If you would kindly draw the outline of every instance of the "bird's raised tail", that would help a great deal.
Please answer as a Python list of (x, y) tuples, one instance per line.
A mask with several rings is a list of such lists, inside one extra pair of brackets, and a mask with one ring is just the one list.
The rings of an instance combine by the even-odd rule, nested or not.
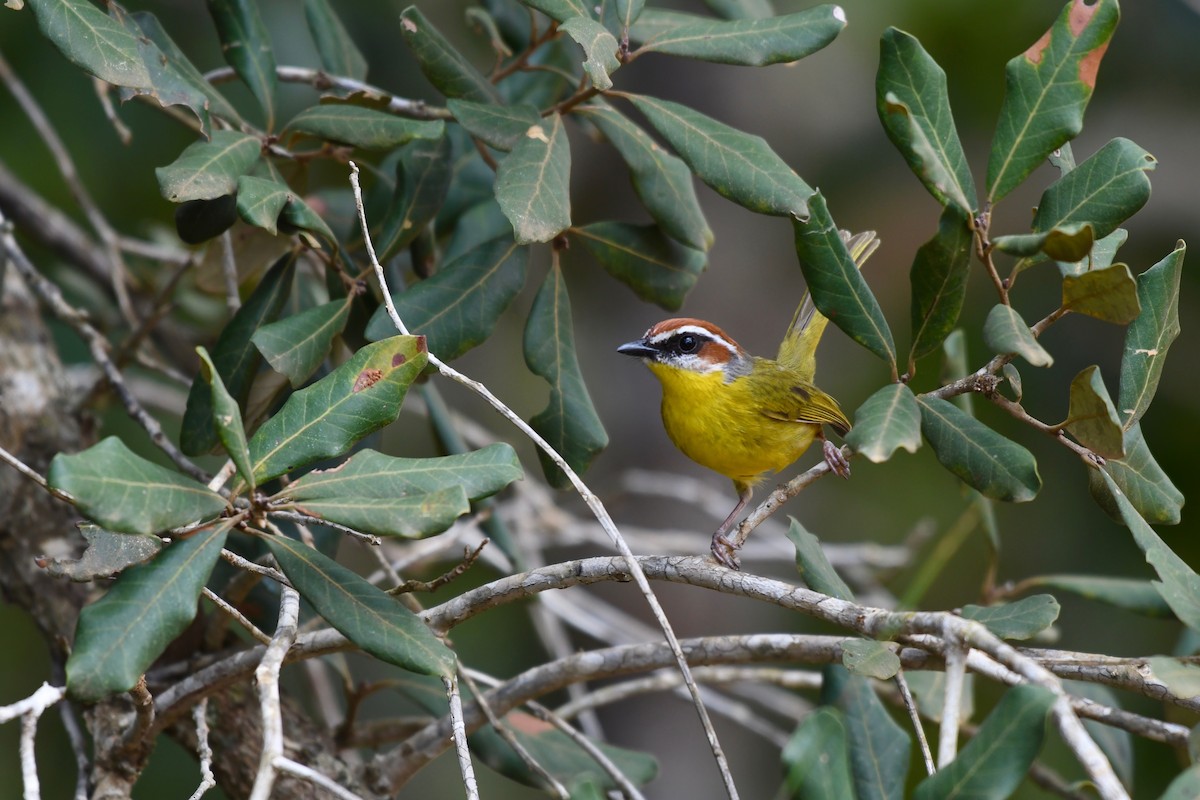
[[(815, 351), (829, 320), (815, 308), (810, 293), (806, 291), (801, 303), (781, 344), (777, 360), (795, 368), (805, 380), (812, 381), (815, 370)], [(856, 266), (861, 269), (865, 262), (881, 243), (873, 230), (851, 235), (849, 231), (841, 230), (840, 234)]]

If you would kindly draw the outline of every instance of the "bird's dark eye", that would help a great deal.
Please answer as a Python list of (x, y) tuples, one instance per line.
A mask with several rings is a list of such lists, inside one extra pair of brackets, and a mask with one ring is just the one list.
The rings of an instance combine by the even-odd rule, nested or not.
[(681, 353), (691, 353), (696, 350), (699, 343), (697, 337), (690, 334), (685, 334), (678, 339), (678, 347)]

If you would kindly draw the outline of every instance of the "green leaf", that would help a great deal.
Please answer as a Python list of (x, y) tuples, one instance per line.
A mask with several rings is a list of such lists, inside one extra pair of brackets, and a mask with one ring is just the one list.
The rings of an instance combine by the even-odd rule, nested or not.
[[(530, 424), (565, 460), (576, 473), (584, 472), (595, 456), (607, 446), (608, 438), (587, 391), (577, 358), (573, 332), (571, 306), (561, 271), (555, 262), (551, 267), (533, 303), (525, 328), (523, 345), (526, 364), (533, 373), (545, 379), (550, 384), (550, 395), (547, 407), (530, 419)], [(539, 456), (548, 481), (556, 488), (568, 485), (567, 476), (539, 449)]]
[(809, 714), (802, 722), (784, 748), (781, 755), (786, 771), (786, 785), (789, 799), (797, 800), (855, 800), (854, 787), (849, 765), (846, 722), (842, 713), (835, 708), (823, 707)]
[(126, 569), (101, 599), (86, 606), (80, 614), (71, 654), (66, 665), (67, 685), (71, 695), (81, 702), (95, 702), (109, 695), (131, 689), (174, 639), (188, 627), (196, 615), (199, 596), (218, 558), (232, 523), (225, 520), (217, 525), (197, 531), (174, 541), (149, 562)]
[(1156, 618), (1175, 618), (1173, 613), (1162, 596), (1150, 581), (1124, 578), (1114, 578), (1089, 575), (1075, 575), (1056, 574), (1027, 578), (1021, 582), (1026, 585), (1068, 591), (1088, 599), (1100, 602), (1135, 613)]
[(276, 110), (275, 97), (277, 85), (275, 58), (267, 30), (259, 13), (257, 4), (251, 0), (207, 0), (210, 13), (215, 23), (225, 59), (247, 86), (266, 112), (266, 130), (273, 130)]
[(611, 106), (598, 102), (576, 107), (574, 113), (594, 123), (618, 152), (629, 168), (634, 190), (651, 216), (665, 233), (693, 250), (707, 251), (713, 243), (713, 233), (707, 224), (695, 193), (691, 172), (682, 160), (666, 151), (638, 126)]
[(872, 640), (860, 639), (846, 639), (841, 644), (843, 666), (854, 675), (886, 680), (895, 676), (901, 667), (900, 660), (893, 650), (884, 643)]
[[(458, 217), (452, 237), (442, 253), (442, 263), (447, 264), (455, 262), (474, 249), (494, 239), (503, 238), (512, 241), (512, 227), (492, 195), (485, 200), (470, 208)], [(435, 219), (435, 228), (439, 225)]]
[(890, 139), (928, 190), (943, 206), (952, 205), (958, 210), (957, 219), (970, 219), (977, 202), (974, 184), (950, 109), (945, 73), (914, 36), (890, 27), (881, 38), (879, 66), (876, 79), (876, 103), (879, 116)]
[(1028, 50), (1009, 61), (1006, 70), (1006, 91), (989, 158), (987, 184), (989, 200), (995, 203), (1017, 186), (1052, 152), (1076, 136), (1081, 131), (1083, 114), (1094, 89), (1097, 70), (1119, 18), (1118, 0), (1071, 0), (1052, 27)]
[(291, 395), (281, 409), (261, 426), (249, 443), (255, 478), (259, 485), (270, 479), (321, 460), (343, 454), (362, 438), (396, 420), (408, 387), (428, 362), (425, 341), (421, 336), (396, 336), (363, 347), (350, 359), (320, 381)]
[(1118, 408), (1123, 418), (1123, 428), (1129, 429), (1138, 422), (1150, 405), (1156, 391), (1167, 352), (1180, 330), (1178, 311), (1180, 274), (1187, 248), (1181, 239), (1172, 252), (1137, 278), (1137, 298), (1142, 310), (1127, 330), (1121, 367)]
[(107, 15), (87, 0), (28, 0), (42, 34), (72, 63), (99, 79), (118, 86), (145, 87), (150, 85), (150, 78), (145, 64), (139, 53), (137, 36), (117, 20)]
[(920, 783), (913, 796), (915, 800), (956, 800), (961, 797), (987, 800), (1007, 798), (1021, 783), (1041, 748), (1044, 732), (1046, 715), (1056, 699), (1052, 692), (1039, 686), (1024, 684), (1008, 689), (1001, 700), (984, 721), (976, 734), (962, 749), (954, 761)]
[(210, 112), (236, 124), (241, 121), (239, 114), (224, 96), (199, 71), (162, 27), (158, 19), (151, 12), (139, 11), (131, 15), (143, 34), (156, 45), (164, 63), (169, 64), (182, 79), (208, 99)]
[(972, 235), (968, 219), (952, 207), (945, 209), (940, 217), (937, 234), (918, 249), (910, 269), (912, 342), (909, 358), (911, 363), (936, 350), (957, 323), (966, 293), (972, 244)]
[(1140, 313), (1141, 309), (1136, 283), (1128, 267), (1123, 264), (1116, 264), (1105, 268), (1084, 272), (1078, 275), (1067, 275), (1063, 277), (1062, 304), (1064, 308), (1115, 324), (1126, 324), (1136, 319)]
[(1074, 261), (1086, 257), (1093, 247), (1095, 236), (1091, 223), (1074, 223), (1052, 228), (1046, 232), (1026, 234), (1007, 235), (995, 237), (992, 242), (995, 248), (1002, 252), (1025, 257), (1014, 268), (1018, 273), (1041, 260), (1042, 253), (1055, 260)]
[(306, 23), (315, 44), (323, 71), (328, 74), (349, 77), (360, 81), (365, 79), (367, 72), (367, 62), (354, 43), (342, 22), (332, 8), (327, 0), (303, 0)]
[(138, 456), (117, 437), (110, 436), (88, 449), (75, 454), (58, 454), (52, 460), (47, 477), (50, 486), (70, 494), (80, 512), (103, 527), (117, 532), (151, 534), (178, 528), (214, 517), (226, 508), (226, 500), (190, 478)]
[(1117, 250), (1124, 244), (1128, 237), (1128, 231), (1120, 227), (1107, 236), (1096, 241), (1087, 257), (1075, 262), (1057, 262), (1062, 276), (1071, 275), (1078, 275), (1090, 269), (1102, 269), (1109, 266), (1113, 263)]
[[(1118, 138), (1109, 142), (1092, 156), (1047, 188), (1043, 194), (1033, 221), (1032, 231), (1045, 232), (1075, 224), (1086, 223), (1092, 227), (1094, 239), (1101, 239), (1116, 230), (1119, 224), (1137, 212), (1149, 199), (1151, 187), (1147, 172), (1155, 167), (1156, 161), (1149, 153), (1128, 139)], [(1074, 261), (1078, 258), (1059, 258), (1065, 261)]]
[(472, 136), (501, 151), (508, 152), (524, 137), (529, 129), (540, 124), (542, 119), (537, 107), (528, 104), (500, 105), (451, 98), (446, 104), (457, 120)]
[[(1134, 764), (1133, 737), (1129, 731), (1094, 720), (1084, 719), (1083, 723), (1088, 732), (1107, 757), (1118, 777), (1127, 789), (1132, 789), (1134, 784)], [(1122, 707), (1118, 693), (1106, 686), (1082, 681), (1069, 681), (1063, 681), (1064, 687), (1070, 694), (1088, 699), (1108, 707), (1118, 709)]]
[(392, 203), (383, 219), (380, 231), (374, 241), (381, 260), (410, 244), (431, 224), (441, 207), (450, 184), (450, 142), (447, 137), (432, 140), (419, 140), (404, 148), (396, 165), (396, 188)]
[(364, 533), (413, 539), (426, 537), (445, 531), (461, 516), (471, 510), (468, 499), (461, 486), (451, 486), (440, 490), (408, 496), (369, 496), (359, 493), (323, 497), (290, 504), (293, 509), (318, 518), (340, 524)]
[(169, 201), (178, 203), (191, 200), (212, 199), (231, 194), (236, 190), (238, 177), (249, 172), (260, 157), (261, 143), (258, 138), (235, 131), (214, 131), (210, 140), (196, 142), (188, 146), (173, 163), (155, 170), (161, 193)]
[(1024, 598), (1018, 601), (991, 606), (965, 605), (961, 611), (961, 616), (982, 623), (994, 634), (1002, 639), (1017, 640), (1029, 639), (1049, 627), (1057, 618), (1060, 612), (1059, 602), (1052, 596), (1045, 593)]
[(678, 26), (646, 42), (640, 50), (647, 52), (657, 52), (731, 65), (760, 66), (796, 61), (822, 49), (833, 41), (846, 25), (845, 12), (836, 5), (820, 5), (795, 13), (756, 19), (743, 18), (731, 21), (698, 19), (694, 22)]
[[(224, 385), (243, 410), (261, 362), (260, 354), (251, 341), (254, 331), (278, 318), (290, 293), (295, 272), (296, 252), (290, 251), (279, 258), (222, 331), (212, 351), (213, 364)], [(210, 452), (217, 445), (218, 437), (213, 425), (211, 391), (198, 373), (190, 389), (180, 431), (180, 448), (189, 455), (198, 455)]]
[(214, 426), (223, 445), (242, 478), (254, 490), (254, 484), (247, 445), (247, 440), (240, 409), (237, 402), (229, 393), (220, 378), (207, 351), (202, 346), (195, 348), (201, 360), (200, 374), (203, 380), (210, 384)]
[(1002, 374), (1005, 381), (1007, 381), (1011, 388), (1014, 400), (1019, 403), (1023, 396), (1023, 385), (1022, 378), (1017, 368), (1010, 362), (1002, 365)]
[(174, 217), (177, 232), (181, 240), (188, 244), (200, 244), (222, 234), (236, 223), (238, 219), (236, 199), (233, 195), (227, 195), (211, 200), (195, 200), (183, 202), (176, 208)]
[(1151, 678), (1162, 682), (1175, 696), (1190, 698), (1200, 696), (1200, 666), (1184, 662), (1179, 659), (1161, 656), (1145, 659), (1151, 669)]
[(1020, 355), (1032, 366), (1050, 366), (1053, 362), (1053, 358), (1040, 344), (1022, 318), (1011, 306), (999, 304), (991, 309), (984, 324), (983, 335), (986, 345), (998, 354), (1005, 355), (1013, 354)]
[(238, 215), (249, 224), (262, 228), (273, 235), (278, 233), (277, 222), (291, 194), (288, 185), (272, 179), (267, 179), (246, 175), (242, 175), (237, 178), (236, 206)]
[(896, 359), (893, 338), (878, 302), (860, 272), (827, 209), (824, 197), (817, 191), (809, 204), (811, 215), (807, 220), (793, 219), (795, 246), (800, 265), (816, 308), (853, 339), (894, 367)]
[[(943, 358), (942, 367), (939, 378), (942, 383), (946, 384), (966, 376), (968, 372), (967, 359), (967, 350), (965, 333), (961, 327), (952, 331), (942, 342)], [(953, 403), (969, 414), (973, 413), (972, 393), (964, 393), (954, 396)]]
[[(529, 248), (515, 244), (509, 235), (483, 243), (442, 268), (432, 277), (393, 297), (400, 317), (411, 330), (425, 335), (433, 352), (446, 362), (456, 358), (486, 340), (491, 334), (500, 316), (524, 285)], [(368, 339), (380, 339), (395, 332), (385, 308), (380, 307), (368, 324), (365, 333)]]
[[(211, 131), (211, 122), (209, 112), (210, 99), (208, 94), (216, 92), (178, 50), (166, 35), (158, 31), (163, 39), (173, 48), (173, 57), (164, 53), (155, 40), (145, 33), (135, 15), (131, 15), (122, 8), (114, 5), (110, 9), (110, 15), (136, 37), (138, 53), (146, 69), (149, 79), (148, 85), (135, 87), (121, 87), (118, 94), (123, 102), (138, 95), (154, 98), (163, 107), (178, 105), (184, 106), (194, 114), (199, 122), (201, 132), (207, 136)], [(157, 26), (157, 21), (151, 14), (147, 26)]]
[(644, 9), (644, 0), (615, 0), (615, 8), (619, 24), (622, 29), (626, 30), (634, 24)]
[(1200, 795), (1200, 764), (1189, 767), (1175, 777), (1159, 800), (1190, 800)]
[(349, 298), (323, 304), (260, 327), (252, 334), (251, 341), (275, 371), (287, 376), (293, 388), (298, 388), (315, 372), (329, 352), (334, 338), (344, 329), (352, 306)]
[(145, 562), (155, 556), (163, 546), (162, 540), (155, 535), (113, 532), (89, 523), (78, 523), (77, 527), (88, 544), (79, 559), (42, 556), (37, 561), (38, 566), (52, 577), (60, 577), (79, 582), (88, 582), (100, 578), (109, 578), (134, 565)]
[(1119, 459), (1125, 457), (1124, 434), (1115, 408), (1105, 386), (1098, 366), (1093, 365), (1084, 369), (1072, 381), (1070, 389), (1070, 403), (1066, 428), (1079, 442), (1105, 458)]
[[(653, 41), (661, 36), (667, 35), (680, 27), (691, 24), (710, 21), (710, 17), (660, 8), (652, 7), (643, 10), (636, 23), (629, 30), (630, 41), (643, 44)], [(721, 14), (724, 19), (743, 18), (739, 15), (729, 16)], [(764, 14), (759, 18), (764, 18), (773, 14)]]
[(314, 249), (320, 249), (320, 243), (310, 234), (315, 234), (325, 240), (331, 249), (336, 251), (338, 244), (335, 236), (323, 218), (302, 198), (294, 194), (290, 194), (282, 210), (278, 223), (280, 231), (287, 233), (299, 233), (309, 246)]
[(854, 414), (854, 425), (846, 439), (850, 446), (873, 463), (883, 463), (889, 459), (900, 448), (914, 454), (921, 446), (920, 423), (920, 409), (911, 390), (906, 384), (895, 383), (886, 385), (871, 395)]
[(538, 124), (530, 127), (508, 155), (501, 161), (496, 176), (495, 195), (505, 215), (511, 222), (518, 245), (550, 241), (569, 226), (571, 220), (569, 186), (571, 163), (570, 147), (561, 117), (555, 113)]
[(463, 57), (428, 20), (416, 6), (410, 6), (401, 13), (401, 31), (403, 38), (417, 60), (422, 72), (432, 85), (448, 98), (461, 98), (478, 102), (494, 103), (499, 101), (499, 96), (494, 86)]
[(612, 88), (613, 84), (610, 75), (622, 64), (617, 55), (619, 47), (617, 40), (603, 25), (587, 16), (574, 16), (564, 22), (559, 28), (571, 37), (584, 51), (586, 59), (583, 63), (583, 67), (594, 87), (602, 91)]
[(1101, 475), (1115, 504), (1120, 518), (1132, 533), (1135, 541), (1145, 554), (1147, 562), (1154, 568), (1160, 580), (1153, 584), (1180, 620), (1191, 629), (1200, 631), (1200, 577), (1190, 568), (1186, 562), (1170, 549), (1138, 513), (1113, 478), (1106, 472), (1101, 471)]
[(600, 222), (569, 230), (571, 234), (582, 241), (583, 245), (610, 275), (629, 286), (640, 298), (672, 311), (679, 309), (706, 266), (705, 253), (684, 246), (667, 237), (657, 226), (640, 226), (617, 222)]
[(438, 676), (450, 676), (455, 672), (456, 656), (429, 628), (424, 622), (398, 600), (321, 553), (297, 541), (281, 536), (262, 536), (262, 540), (274, 555), (282, 570), (303, 598), (331, 625), (366, 652), (386, 662), (417, 673)]
[(645, 96), (631, 95), (627, 97), (670, 144), (698, 177), (722, 196), (758, 213), (807, 219), (809, 214), (808, 203), (814, 192), (770, 147), (761, 137), (744, 133), (680, 104)]
[(444, 134), (445, 123), (441, 120), (414, 120), (401, 117), (371, 108), (342, 103), (314, 105), (300, 112), (286, 126), (284, 133), (299, 132), (364, 149), (390, 149), (407, 143), (415, 139), (441, 139)]
[(908, 771), (911, 740), (905, 729), (896, 723), (885, 708), (868, 680), (858, 675), (847, 675), (845, 671), (831, 666), (823, 671), (822, 700), (839, 708), (844, 713), (851, 770), (857, 800), (902, 800)]
[(789, 517), (789, 527), (787, 535), (796, 548), (795, 560), (799, 574), (807, 586), (814, 591), (848, 601), (854, 601), (854, 595), (829, 562), (816, 536), (810, 533), (793, 517)]
[(1056, 149), (1049, 154), (1048, 160), (1052, 166), (1059, 170), (1060, 175), (1065, 175), (1076, 168), (1076, 162), (1070, 143), (1064, 143), (1061, 147)]
[[(1184, 497), (1152, 456), (1138, 423), (1124, 432), (1124, 447), (1126, 455), (1121, 459), (1110, 459), (1100, 469), (1116, 483), (1137, 512), (1147, 522), (1153, 524), (1179, 524)], [(1114, 519), (1121, 521), (1120, 513), (1103, 477), (1098, 470), (1089, 470), (1089, 488), (1095, 501)]]
[(922, 431), (942, 465), (966, 483), (987, 497), (1010, 502), (1026, 502), (1033, 499), (1041, 488), (1041, 481), (1034, 458), (1025, 448), (998, 434), (953, 404), (934, 396), (919, 396), (918, 401), (921, 409)]
[(763, 18), (774, 16), (775, 12), (770, 0), (704, 0), (705, 4), (715, 13), (719, 16), (726, 19)]
[[(906, 671), (905, 675), (921, 715), (940, 724), (943, 719), (945, 711), (945, 691), (946, 677), (944, 672)], [(963, 678), (963, 684), (961, 701), (957, 709), (960, 723), (970, 720), (974, 715), (974, 676), (968, 672)]]
[(520, 0), (524, 5), (539, 10), (551, 18), (561, 23), (578, 16), (591, 17), (592, 13), (587, 3), (582, 0)]
[(384, 497), (435, 492), (451, 487), (461, 487), (470, 500), (476, 501), (494, 494), (523, 475), (515, 452), (509, 444), (497, 443), (464, 454), (427, 458), (405, 458), (389, 456), (372, 450), (361, 450), (337, 468), (311, 471), (290, 484), (284, 493), (297, 502), (313, 499), (323, 499), (345, 495)]

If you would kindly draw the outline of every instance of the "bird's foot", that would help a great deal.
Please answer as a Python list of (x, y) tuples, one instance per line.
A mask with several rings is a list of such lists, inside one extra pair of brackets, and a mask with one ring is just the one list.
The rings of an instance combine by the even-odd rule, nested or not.
[(824, 458), (833, 473), (845, 479), (850, 478), (850, 465), (848, 460), (843, 454), (841, 449), (833, 443), (827, 440), (823, 440), (823, 446)]
[(732, 570), (740, 570), (740, 562), (736, 554), (738, 547), (733, 541), (729, 539), (723, 533), (719, 532), (713, 535), (711, 546), (711, 552), (718, 563)]

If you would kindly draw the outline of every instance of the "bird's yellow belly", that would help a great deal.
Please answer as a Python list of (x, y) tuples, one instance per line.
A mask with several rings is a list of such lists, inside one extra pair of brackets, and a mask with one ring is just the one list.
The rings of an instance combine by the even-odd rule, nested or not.
[(739, 483), (754, 485), (768, 472), (781, 470), (793, 463), (809, 447), (820, 428), (816, 425), (770, 418), (759, 410), (742, 378), (726, 384), (721, 373), (700, 374), (651, 365), (663, 384), (662, 418), (669, 437), (682, 452), (694, 461)]

